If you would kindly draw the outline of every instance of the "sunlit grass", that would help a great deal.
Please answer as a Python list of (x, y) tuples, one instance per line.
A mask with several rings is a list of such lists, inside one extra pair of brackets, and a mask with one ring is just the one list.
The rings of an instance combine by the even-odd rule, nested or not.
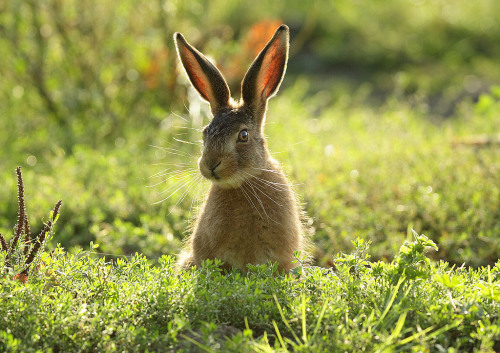
[(206, 352), (283, 352), (292, 351), (333, 352), (356, 351), (385, 352), (417, 350), (424, 351), (436, 350), (490, 352), (497, 350), (499, 344), (498, 307), (500, 299), (499, 280), (499, 265), (473, 270), (451, 267), (446, 263), (431, 263), (424, 253), (436, 245), (425, 236), (409, 231), (409, 240), (402, 245), (395, 260), (389, 264), (370, 260), (369, 242), (357, 238), (353, 253), (339, 254), (334, 258), (335, 269), (302, 267), (296, 277), (277, 275), (277, 266), (263, 265), (250, 267), (248, 276), (236, 271), (228, 274), (222, 274), (217, 262), (207, 262), (198, 270), (176, 272), (173, 257), (163, 256), (154, 268), (141, 254), (108, 262), (94, 255), (100, 248), (92, 243), (90, 250), (69, 254), (59, 248), (49, 254), (42, 254), (40, 263), (44, 271), (31, 275), (24, 284), (13, 279), (11, 274), (2, 272), (0, 298), (9, 298), (0, 302), (0, 349), (7, 351), (25, 351), (48, 350), (113, 352), (117, 350), (146, 351), (172, 350), (177, 352), (192, 351), (197, 347)]

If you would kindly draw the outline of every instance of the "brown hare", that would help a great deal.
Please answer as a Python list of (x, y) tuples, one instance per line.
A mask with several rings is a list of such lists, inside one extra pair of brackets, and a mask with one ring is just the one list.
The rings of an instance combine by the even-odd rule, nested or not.
[(222, 267), (227, 270), (233, 268), (246, 272), (248, 264), (262, 264), (269, 261), (278, 263), (278, 271), (288, 273), (293, 266), (294, 251), (305, 251), (306, 243), (302, 221), (302, 213), (294, 194), (278, 162), (271, 157), (264, 134), (264, 125), (268, 99), (277, 92), (285, 73), (288, 58), (289, 30), (286, 25), (282, 25), (252, 63), (241, 84), (241, 101), (237, 103), (232, 100), (228, 85), (219, 70), (196, 49), (190, 45), (180, 33), (175, 33), (174, 38), (178, 55), (191, 83), (202, 98), (210, 104), (213, 119), (203, 130), (203, 148), (198, 163), (200, 173), (212, 183), (206, 200), (193, 226), (193, 230), (179, 259), (180, 268), (199, 267), (203, 260), (217, 258), (223, 262)]

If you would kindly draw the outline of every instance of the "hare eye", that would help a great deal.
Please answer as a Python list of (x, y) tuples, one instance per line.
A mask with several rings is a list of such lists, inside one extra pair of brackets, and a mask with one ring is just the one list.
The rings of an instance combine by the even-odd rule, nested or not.
[(247, 130), (245, 129), (239, 132), (238, 138), (238, 142), (247, 142), (249, 137), (249, 134)]

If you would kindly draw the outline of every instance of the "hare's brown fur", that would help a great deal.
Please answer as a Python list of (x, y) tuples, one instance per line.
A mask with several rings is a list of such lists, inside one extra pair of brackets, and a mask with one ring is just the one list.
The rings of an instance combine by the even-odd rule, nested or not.
[(210, 103), (214, 118), (203, 132), (204, 144), (199, 166), (201, 173), (212, 182), (208, 196), (194, 224), (192, 233), (188, 239), (179, 261), (182, 268), (201, 265), (203, 260), (216, 258), (222, 260), (226, 269), (236, 268), (246, 272), (247, 264), (262, 264), (268, 261), (277, 262), (279, 270), (287, 272), (293, 267), (293, 252), (306, 250), (306, 241), (300, 208), (293, 192), (279, 164), (270, 156), (263, 130), (267, 101), (278, 89), (285, 71), (288, 54), (288, 28), (282, 25), (271, 40), (255, 60), (242, 82), (242, 103), (236, 104), (231, 100), (228, 86), (219, 71), (199, 52), (188, 44), (180, 33), (174, 35), (179, 56), (192, 83), (202, 97)]

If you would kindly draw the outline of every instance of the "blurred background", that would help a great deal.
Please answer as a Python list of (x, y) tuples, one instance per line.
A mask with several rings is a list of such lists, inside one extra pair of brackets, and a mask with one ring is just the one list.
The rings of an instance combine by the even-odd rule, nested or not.
[(291, 52), (286, 76), (278, 96), (270, 101), (267, 131), (272, 153), (283, 163), (312, 221), (317, 264), (326, 265), (333, 254), (351, 250), (351, 240), (360, 237), (371, 240), (373, 258), (390, 261), (411, 227), (435, 240), (440, 248), (435, 258), (476, 266), (494, 263), (500, 255), (500, 23), (500, 2), (494, 0), (468, 1), (462, 0), (296, 1), (244, 1), (44, 0), (0, 1), (0, 232), (10, 238), (17, 214), (15, 167), (21, 164), (25, 181), (27, 209), (33, 229), (40, 229), (55, 201), (63, 199), (63, 206), (51, 247), (58, 243), (71, 251), (97, 241), (103, 254), (128, 255), (141, 251), (154, 261), (161, 255), (176, 253), (208, 185), (199, 181), (193, 171), (199, 150), (200, 128), (211, 119), (207, 107), (190, 88), (178, 64), (172, 38), (174, 31), (182, 32), (189, 42), (215, 61), (227, 79), (235, 98), (239, 98), (239, 84), (247, 68), (280, 24), (286, 23), (291, 29)]

